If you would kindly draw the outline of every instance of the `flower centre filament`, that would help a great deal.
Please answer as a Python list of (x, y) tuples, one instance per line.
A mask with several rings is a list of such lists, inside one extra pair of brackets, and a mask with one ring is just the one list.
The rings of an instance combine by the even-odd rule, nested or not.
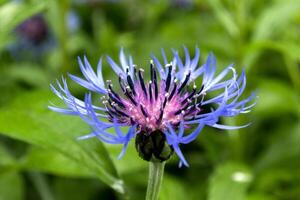
[(165, 130), (168, 123), (177, 127), (182, 119), (191, 118), (200, 112), (201, 100), (199, 103), (198, 98), (201, 94), (203, 86), (197, 91), (196, 89), (196, 85), (193, 86), (192, 91), (187, 91), (187, 87), (190, 80), (191, 72), (187, 73), (182, 83), (176, 83), (178, 82), (173, 73), (173, 66), (170, 64), (166, 66), (168, 68), (166, 77), (159, 82), (157, 79), (157, 74), (152, 62), (150, 62), (150, 81), (146, 83), (143, 75), (145, 70), (141, 69), (137, 70), (134, 67), (134, 75), (129, 74), (129, 69), (127, 69), (126, 77), (119, 76), (119, 83), (120, 87), (123, 92), (122, 96), (115, 92), (110, 80), (107, 82), (108, 86), (108, 99), (104, 101), (111, 122), (115, 119), (120, 123), (124, 123), (129, 125), (138, 124), (139, 129), (146, 132), (151, 132), (157, 130)]

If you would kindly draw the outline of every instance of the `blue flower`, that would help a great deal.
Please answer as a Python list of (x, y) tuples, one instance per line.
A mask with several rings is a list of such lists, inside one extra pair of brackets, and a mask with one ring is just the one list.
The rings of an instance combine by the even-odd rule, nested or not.
[[(98, 137), (101, 141), (112, 144), (123, 144), (123, 149), (119, 158), (125, 153), (129, 141), (137, 136), (148, 137), (159, 134), (160, 140), (165, 141), (170, 148), (175, 151), (180, 159), (179, 165), (189, 166), (181, 150), (180, 145), (189, 143), (195, 140), (205, 126), (228, 130), (242, 128), (249, 125), (231, 126), (220, 124), (220, 117), (230, 117), (249, 112), (256, 102), (248, 105), (254, 98), (255, 94), (245, 99), (240, 98), (246, 86), (246, 78), (244, 70), (239, 77), (233, 65), (229, 65), (220, 73), (216, 75), (216, 60), (213, 54), (209, 55), (203, 65), (199, 66), (200, 50), (195, 48), (195, 55), (192, 59), (189, 52), (184, 46), (185, 60), (181, 59), (177, 51), (173, 49), (173, 56), (169, 61), (162, 49), (163, 64), (153, 54), (150, 63), (150, 80), (146, 82), (144, 76), (144, 70), (136, 67), (131, 56), (126, 56), (122, 48), (119, 55), (120, 65), (107, 55), (108, 64), (118, 77), (119, 83), (119, 89), (114, 88), (110, 80), (105, 82), (102, 75), (102, 58), (100, 58), (96, 73), (85, 56), (82, 60), (78, 58), (79, 65), (84, 79), (70, 74), (69, 77), (74, 81), (89, 90), (83, 101), (74, 97), (69, 90), (66, 80), (62, 77), (62, 84), (58, 80), (55, 85), (50, 85), (53, 91), (67, 106), (63, 108), (53, 105), (48, 108), (60, 113), (79, 116), (92, 127), (92, 132), (79, 138), (84, 139)], [(102, 106), (96, 106), (92, 104), (92, 92), (102, 95)], [(151, 157), (152, 153), (157, 158), (162, 159), (157, 151), (155, 142), (152, 142), (151, 149), (146, 151)], [(126, 133), (121, 132), (121, 127), (130, 127)], [(196, 84), (201, 76), (202, 81), (199, 88)], [(114, 133), (109, 132), (111, 128), (115, 129)], [(210, 110), (204, 109), (203, 105)], [(137, 147), (142, 148), (143, 144)]]

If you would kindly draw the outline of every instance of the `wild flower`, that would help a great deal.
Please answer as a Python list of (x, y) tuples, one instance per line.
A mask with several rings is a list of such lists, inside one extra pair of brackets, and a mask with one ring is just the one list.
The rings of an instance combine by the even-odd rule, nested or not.
[[(86, 139), (94, 137), (98, 137), (101, 141), (112, 144), (123, 144), (123, 149), (118, 158), (124, 154), (130, 140), (136, 137), (136, 147), (141, 157), (148, 161), (154, 159), (162, 161), (167, 160), (174, 150), (180, 159), (179, 165), (189, 166), (179, 146), (187, 144), (195, 140), (205, 126), (223, 129), (238, 129), (248, 126), (231, 126), (220, 124), (220, 117), (232, 117), (242, 113), (247, 113), (255, 104), (246, 105), (255, 98), (254, 94), (247, 98), (239, 100), (246, 86), (246, 78), (244, 70), (239, 76), (231, 64), (216, 76), (216, 60), (213, 54), (209, 54), (204, 65), (199, 65), (200, 52), (198, 48), (195, 49), (195, 55), (192, 59), (188, 50), (184, 47), (185, 60), (181, 60), (178, 51), (173, 50), (173, 58), (169, 61), (162, 49), (163, 64), (152, 54), (149, 66), (150, 80), (146, 81), (144, 69), (139, 68), (135, 65), (131, 56), (126, 56), (122, 49), (119, 54), (120, 64), (116, 63), (111, 57), (107, 56), (107, 62), (118, 78), (119, 87), (114, 87), (111, 80), (104, 81), (102, 74), (102, 57), (99, 61), (96, 72), (94, 71), (86, 57), (77, 59), (84, 79), (70, 74), (71, 79), (88, 90), (83, 101), (73, 96), (69, 90), (66, 79), (62, 78), (62, 84), (58, 80), (55, 86), (51, 85), (53, 92), (64, 101), (66, 107), (48, 106), (52, 110), (65, 114), (80, 116), (93, 129), (90, 134), (81, 137), (78, 139)], [(92, 93), (101, 94), (101, 106), (92, 105)], [(121, 127), (130, 127), (126, 133), (122, 132)], [(115, 129), (114, 133), (110, 132), (111, 127)]]

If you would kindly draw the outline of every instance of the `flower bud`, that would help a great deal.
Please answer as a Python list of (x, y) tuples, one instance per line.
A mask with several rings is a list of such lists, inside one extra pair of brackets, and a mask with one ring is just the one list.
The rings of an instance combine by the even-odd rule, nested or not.
[(166, 138), (163, 132), (157, 130), (150, 133), (145, 132), (141, 132), (136, 135), (135, 145), (138, 153), (141, 158), (147, 161), (158, 161), (162, 162), (168, 160), (171, 156), (173, 153), (173, 148), (166, 142)]

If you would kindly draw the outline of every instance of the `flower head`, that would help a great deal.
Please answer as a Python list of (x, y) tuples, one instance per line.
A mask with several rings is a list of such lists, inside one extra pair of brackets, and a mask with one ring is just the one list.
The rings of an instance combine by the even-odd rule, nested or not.
[(16, 59), (28, 59), (32, 57), (36, 60), (37, 58), (41, 58), (44, 54), (46, 52), (50, 49), (55, 45), (55, 41), (51, 33), (51, 31), (43, 15), (41, 14), (37, 14), (27, 19), (15, 27), (14, 33), (16, 37), (16, 41), (9, 45), (8, 49), (13, 57)]
[[(57, 87), (51, 85), (53, 92), (65, 102), (66, 108), (62, 108), (55, 106), (49, 106), (52, 110), (66, 114), (77, 115), (90, 125), (93, 130), (90, 134), (80, 137), (82, 139), (97, 137), (104, 142), (124, 145), (120, 158), (124, 153), (130, 140), (136, 136), (136, 147), (144, 159), (149, 160), (154, 158), (162, 161), (168, 159), (173, 151), (179, 156), (181, 165), (189, 166), (179, 147), (180, 145), (189, 143), (196, 139), (205, 125), (221, 129), (236, 129), (248, 126), (228, 126), (219, 124), (220, 117), (229, 117), (248, 112), (255, 103), (246, 106), (254, 97), (254, 93), (246, 99), (238, 100), (246, 87), (246, 79), (244, 70), (239, 77), (232, 65), (228, 66), (219, 74), (215, 76), (216, 62), (214, 55), (210, 54), (203, 65), (199, 67), (200, 50), (196, 48), (194, 58), (191, 58), (187, 48), (184, 48), (185, 56), (185, 63), (179, 56), (178, 52), (174, 50), (172, 60), (168, 61), (163, 50), (163, 65), (153, 54), (149, 69), (150, 77), (147, 82), (144, 69), (138, 68), (133, 63), (132, 56), (126, 57), (123, 50), (120, 51), (120, 65), (107, 56), (108, 63), (118, 78), (120, 87), (114, 87), (110, 80), (104, 81), (102, 75), (102, 57), (99, 61), (96, 74), (85, 56), (83, 60), (78, 58), (79, 65), (84, 79), (73, 75), (69, 75), (72, 80), (91, 91), (85, 95), (84, 101), (76, 98), (70, 93), (65, 79), (62, 79), (62, 84), (57, 80)], [(102, 106), (93, 106), (91, 92), (97, 93), (101, 95)], [(120, 127), (130, 127), (126, 134), (121, 131)], [(111, 128), (115, 128), (115, 134), (107, 131)], [(192, 129), (188, 135), (185, 129)], [(211, 97), (211, 92), (217, 95)], [(201, 77), (201, 84), (197, 79)], [(225, 78), (231, 75), (230, 79)]]
[(48, 27), (47, 24), (42, 15), (36, 15), (26, 20), (22, 23), (16, 27), (16, 32), (21, 38), (30, 42), (34, 44), (38, 44), (44, 41), (49, 33)]

